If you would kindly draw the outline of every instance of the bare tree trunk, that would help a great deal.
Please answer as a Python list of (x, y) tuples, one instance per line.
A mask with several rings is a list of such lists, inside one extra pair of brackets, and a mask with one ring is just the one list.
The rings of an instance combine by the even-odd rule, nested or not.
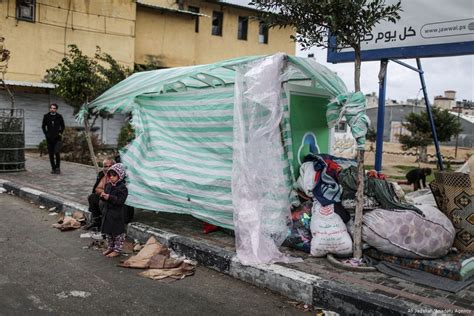
[(427, 151), (427, 147), (425, 146), (420, 146), (419, 157), (419, 162), (424, 162), (424, 163), (428, 162)]
[(84, 121), (85, 131), (85, 135), (92, 161), (97, 173), (101, 170), (99, 168), (98, 166), (96, 158), (90, 135), (90, 128), (89, 124), (88, 117), (85, 117)]
[(1, 80), (0, 78), (1, 84), (4, 87), (8, 94), (10, 98), (11, 106), (11, 110), (14, 110), (15, 108), (15, 104), (14, 95), (13, 95), (8, 87), (5, 82), (3, 78)]
[(359, 260), (362, 256), (362, 227), (363, 207), (364, 185), (364, 158), (365, 150), (358, 150), (357, 160), (358, 164), (357, 190), (356, 195), (356, 203), (354, 225), (354, 231), (353, 240), (354, 244), (353, 248), (354, 252), (353, 257)]
[[(356, 197), (355, 217), (354, 222), (354, 238), (353, 242), (354, 258), (359, 259), (362, 257), (362, 226), (363, 206), (364, 184), (364, 158), (365, 150), (358, 150), (357, 160), (358, 164), (358, 179)], [(359, 92), (360, 90), (361, 57), (360, 50), (360, 45), (354, 49), (355, 53), (355, 63), (354, 76), (355, 92)]]
[(361, 64), (361, 58), (360, 47), (359, 45), (358, 49), (354, 49), (355, 53), (355, 59), (354, 78), (354, 84), (355, 92), (359, 92), (360, 90), (360, 84)]

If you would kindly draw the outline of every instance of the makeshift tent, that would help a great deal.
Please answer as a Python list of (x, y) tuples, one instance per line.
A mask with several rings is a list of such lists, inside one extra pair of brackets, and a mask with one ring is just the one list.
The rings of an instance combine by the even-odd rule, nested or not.
[(116, 85), (81, 110), (77, 120), (83, 120), (87, 110), (132, 113), (131, 121), (137, 136), (121, 153), (122, 161), (127, 167), (129, 196), (125, 204), (149, 210), (189, 214), (210, 223), (235, 230), (239, 258), (252, 262), (270, 262), (282, 259), (276, 246), (282, 243), (288, 233), (286, 223), (290, 210), (290, 195), (292, 184), (296, 179), (301, 156), (308, 151), (329, 152), (331, 147), (331, 132), (326, 121), (326, 106), (331, 98), (346, 92), (346, 87), (336, 74), (313, 60), (278, 54), (270, 56), (247, 57), (206, 65), (166, 69), (137, 73)]

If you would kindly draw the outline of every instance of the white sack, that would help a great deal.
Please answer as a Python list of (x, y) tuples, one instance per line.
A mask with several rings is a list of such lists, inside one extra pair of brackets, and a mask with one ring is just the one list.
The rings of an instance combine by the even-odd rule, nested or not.
[(312, 234), (311, 247), (310, 252), (312, 256), (321, 257), (327, 255), (327, 254), (348, 255), (352, 253), (352, 240), (343, 221), (338, 214), (334, 213), (334, 205), (322, 206), (316, 199), (313, 204), (311, 222), (310, 226)]

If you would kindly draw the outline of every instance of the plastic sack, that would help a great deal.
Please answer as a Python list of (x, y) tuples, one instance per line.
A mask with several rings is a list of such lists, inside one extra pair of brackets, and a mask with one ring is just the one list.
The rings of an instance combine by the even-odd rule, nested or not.
[(315, 181), (315, 171), (312, 162), (304, 162), (300, 167), (300, 175), (296, 183), (296, 188), (301, 190), (303, 192), (309, 197), (313, 197), (313, 190), (316, 184)]
[(352, 240), (342, 219), (334, 211), (334, 205), (322, 206), (319, 202), (314, 201), (312, 209), (311, 226), (312, 237), (311, 244), (311, 252), (310, 250), (311, 256), (322, 257), (328, 254), (344, 255), (348, 255), (352, 253)]
[(311, 218), (312, 202), (310, 201), (306, 201), (293, 211), (291, 215), (292, 221), (292, 226), (289, 230), (289, 235), (285, 241), (285, 245), (308, 253), (310, 252), (310, 245), (312, 237), (310, 227)]
[(419, 189), (421, 190), (414, 191), (406, 194), (405, 197), (406, 201), (413, 204), (417, 205), (420, 204), (429, 204), (427, 205), (437, 206), (436, 202), (432, 193), (430, 189)]
[(381, 209), (376, 209), (363, 215), (363, 240), (378, 250), (387, 254), (410, 258), (438, 258), (447, 254), (453, 243), (455, 235), (455, 231), (453, 225), (447, 217), (439, 210), (435, 207), (430, 205), (419, 205), (418, 208), (423, 212), (424, 216), (410, 210), (398, 210), (394, 211)]

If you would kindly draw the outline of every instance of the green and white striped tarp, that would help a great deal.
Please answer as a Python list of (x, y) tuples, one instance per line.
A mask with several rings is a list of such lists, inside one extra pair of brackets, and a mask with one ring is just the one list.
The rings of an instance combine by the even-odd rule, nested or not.
[[(236, 69), (240, 66), (265, 58), (265, 56), (234, 59), (214, 64), (149, 71), (135, 74), (111, 88), (91, 103), (84, 107), (77, 117), (79, 121), (84, 119), (88, 111), (100, 111), (130, 113), (137, 137), (121, 153), (122, 159), (127, 168), (129, 196), (125, 204), (153, 211), (189, 214), (210, 223), (227, 228), (233, 228), (233, 197), (232, 186), (234, 114), (235, 93), (234, 86)], [(345, 85), (333, 72), (311, 60), (285, 56), (288, 63), (286, 78), (268, 78), (268, 80), (280, 80), (281, 84), (288, 82), (311, 81), (313, 86), (327, 90), (331, 95), (335, 96), (346, 91)], [(280, 102), (283, 112), (280, 124), (282, 135), (283, 154), (281, 158), (284, 163), (283, 172), (287, 180), (281, 185), (289, 190), (291, 186), (292, 176), (288, 160), (292, 159), (291, 131), (287, 99), (283, 92)], [(268, 200), (268, 206), (281, 205), (278, 201)], [(282, 192), (281, 199), (288, 199), (289, 192)], [(283, 211), (275, 208), (275, 212)]]
[(204, 94), (192, 92), (161, 94), (150, 94), (138, 96), (135, 101), (140, 107), (141, 119), (143, 131), (128, 148), (122, 157), (128, 172), (128, 186), (130, 194), (126, 204), (146, 209), (187, 214), (191, 214), (205, 221), (227, 227), (232, 227), (232, 201), (231, 186), (232, 164), (233, 92), (233, 87), (211, 89)]

